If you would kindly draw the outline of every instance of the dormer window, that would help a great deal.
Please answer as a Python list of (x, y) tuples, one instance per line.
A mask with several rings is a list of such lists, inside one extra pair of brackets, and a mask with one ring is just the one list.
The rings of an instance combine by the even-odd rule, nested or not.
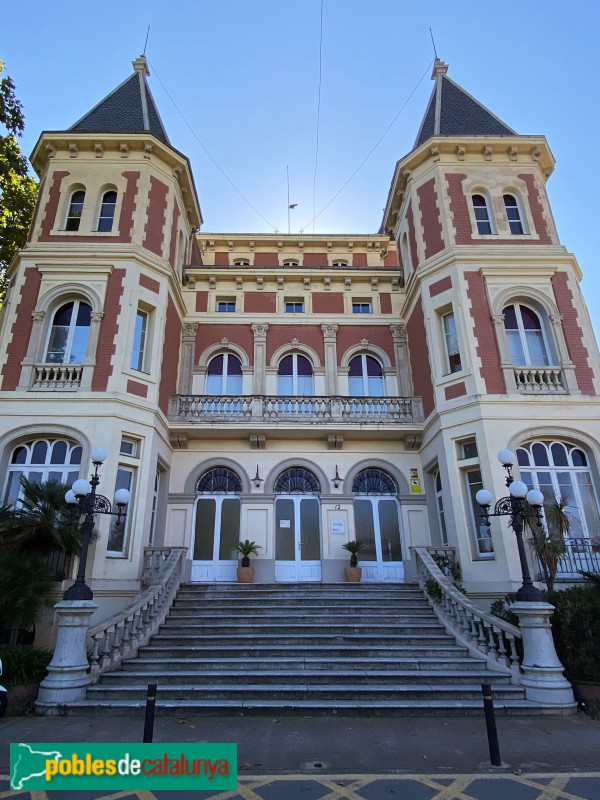
[(97, 230), (100, 232), (111, 232), (112, 230), (114, 220), (117, 197), (117, 192), (113, 190), (105, 192), (103, 195), (99, 214)]
[(80, 226), (81, 219), (85, 197), (85, 190), (77, 190), (71, 195), (65, 229), (68, 231), (78, 231)]
[(516, 235), (523, 235), (525, 232), (520, 209), (518, 201), (516, 197), (510, 194), (504, 194), (503, 198), (511, 234)]
[(481, 194), (474, 194), (472, 197), (472, 201), (478, 233), (481, 235), (489, 235), (494, 233), (492, 225), (490, 210), (487, 198)]

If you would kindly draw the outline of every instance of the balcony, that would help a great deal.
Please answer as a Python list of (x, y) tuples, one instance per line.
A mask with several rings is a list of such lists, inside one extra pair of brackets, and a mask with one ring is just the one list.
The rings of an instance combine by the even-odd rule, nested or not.
[[(587, 538), (566, 538), (566, 550), (559, 560), (556, 578), (563, 581), (582, 580), (581, 572), (586, 572), (600, 575), (600, 540)], [(543, 580), (543, 569), (538, 558), (539, 576)]]
[(170, 398), (169, 421), (177, 423), (251, 423), (262, 424), (287, 422), (311, 425), (344, 424), (374, 424), (393, 425), (404, 424), (413, 425), (424, 422), (421, 397), (366, 397), (314, 396), (298, 397), (288, 396), (228, 396), (178, 395)]
[(78, 389), (81, 383), (83, 371), (83, 364), (43, 364), (33, 366), (33, 378), (32, 389), (46, 391), (74, 391)]
[(524, 366), (513, 368), (516, 385), (519, 391), (527, 393), (566, 393), (568, 391), (563, 370), (559, 367), (540, 367)]

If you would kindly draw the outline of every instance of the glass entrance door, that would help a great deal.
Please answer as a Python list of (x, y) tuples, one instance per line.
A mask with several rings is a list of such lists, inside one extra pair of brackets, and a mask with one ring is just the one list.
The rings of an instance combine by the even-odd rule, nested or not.
[(399, 520), (399, 509), (397, 500), (393, 497), (374, 496), (355, 498), (354, 507), (356, 539), (362, 542), (363, 546), (358, 555), (359, 564), (362, 568), (362, 582), (404, 582), (404, 571)]
[(191, 581), (235, 581), (238, 562), (238, 557), (234, 547), (239, 542), (240, 526), (240, 498), (235, 496), (220, 495), (220, 496), (202, 496), (197, 499)]
[(281, 582), (321, 581), (320, 513), (320, 504), (318, 498), (294, 495), (290, 496), (283, 495), (276, 498), (275, 515), (275, 580)]

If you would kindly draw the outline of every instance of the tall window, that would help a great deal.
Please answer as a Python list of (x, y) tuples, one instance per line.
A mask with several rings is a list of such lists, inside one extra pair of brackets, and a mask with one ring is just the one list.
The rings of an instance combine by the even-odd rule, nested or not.
[(13, 450), (7, 470), (7, 475), (3, 498), (5, 504), (13, 503), (19, 496), (20, 490), (20, 480), (22, 476), (33, 482), (42, 483), (51, 480), (72, 484), (79, 476), (82, 453), (82, 447), (77, 443), (67, 439), (59, 439), (46, 438), (31, 440), (19, 445)]
[(448, 541), (443, 496), (443, 491), (440, 472), (437, 469), (434, 474), (434, 481), (436, 504), (436, 509), (439, 527), (440, 539), (442, 545), (447, 545)]
[(79, 230), (85, 197), (85, 190), (77, 190), (71, 195), (66, 222), (66, 231), (77, 231)]
[(491, 234), (495, 233), (492, 226), (490, 210), (488, 202), (486, 197), (480, 194), (476, 194), (472, 196), (472, 201), (478, 233), (482, 235)]
[(45, 359), (47, 363), (70, 364), (84, 362), (86, 354), (90, 330), (91, 316), (91, 305), (79, 300), (75, 300), (63, 305), (55, 312), (49, 336)]
[(503, 308), (504, 324), (512, 363), (516, 366), (548, 366), (550, 362), (550, 352), (546, 335), (539, 317), (530, 307), (518, 304)]
[[(131, 528), (132, 521), (133, 499), (127, 509), (127, 516), (124, 523), (117, 525), (116, 518), (111, 517), (111, 524), (108, 538), (107, 551), (109, 555), (115, 555), (122, 556), (126, 554), (128, 539)], [(126, 489), (131, 492), (132, 498), (134, 493), (136, 468), (123, 465), (119, 465), (117, 472), (117, 476), (115, 486), (115, 491), (122, 488)]]
[(101, 204), (98, 221), (98, 226), (97, 230), (101, 232), (108, 232), (112, 231), (115, 213), (117, 197), (117, 191), (111, 190), (104, 193)]
[(384, 382), (383, 371), (380, 363), (374, 357), (364, 354), (355, 356), (350, 362), (349, 367), (349, 394), (352, 396), (384, 396)]
[(513, 195), (505, 194), (503, 198), (508, 220), (511, 233), (514, 235), (521, 235), (525, 233), (518, 201)]
[(210, 395), (238, 395), (242, 394), (242, 383), (243, 379), (241, 363), (238, 357), (230, 353), (224, 353), (216, 356), (209, 363), (207, 372), (206, 389), (206, 393)]
[(481, 519), (481, 509), (476, 500), (476, 495), (479, 490), (483, 488), (481, 472), (479, 468), (471, 469), (465, 471), (466, 486), (469, 500), (467, 510), (470, 525), (474, 535), (475, 549), (479, 558), (494, 558), (494, 552), (490, 529), (488, 526), (482, 524)]
[(531, 488), (539, 489), (544, 495), (545, 503), (565, 498), (567, 502), (566, 510), (571, 520), (570, 537), (575, 538), (600, 538), (600, 516), (598, 506), (598, 499), (591, 472), (588, 457), (582, 449), (564, 442), (550, 441), (535, 441), (517, 448), (517, 457), (520, 468), (521, 479)]
[(278, 394), (292, 396), (312, 396), (314, 393), (314, 383), (312, 366), (309, 360), (305, 357), (295, 353), (284, 357), (279, 363), (278, 372)]
[(131, 368), (140, 371), (146, 371), (146, 351), (147, 341), (148, 319), (148, 313), (138, 309), (136, 317), (131, 363)]
[(155, 476), (152, 494), (152, 503), (150, 524), (148, 540), (148, 545), (152, 546), (154, 542), (155, 536), (156, 522), (160, 489), (160, 484), (161, 472), (157, 469), (155, 473)]
[(457, 335), (455, 317), (452, 311), (442, 316), (442, 322), (444, 339), (446, 366), (446, 373), (452, 373), (460, 371), (462, 367)]

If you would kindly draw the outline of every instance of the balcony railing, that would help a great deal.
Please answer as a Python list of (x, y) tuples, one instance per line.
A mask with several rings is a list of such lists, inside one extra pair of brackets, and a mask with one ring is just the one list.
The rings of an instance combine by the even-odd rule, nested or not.
[(526, 366), (524, 367), (514, 367), (514, 374), (517, 387), (519, 391), (530, 393), (565, 393), (567, 389), (562, 369), (559, 367), (536, 367)]
[(283, 396), (232, 396), (178, 395), (170, 398), (169, 419), (173, 422), (207, 423), (214, 422), (249, 422), (262, 423), (278, 421), (303, 422), (312, 424), (325, 423), (361, 423), (384, 424), (419, 423), (424, 420), (421, 397), (399, 397)]
[[(585, 538), (566, 538), (566, 551), (559, 561), (556, 578), (564, 580), (582, 580), (581, 572), (600, 574), (600, 540)], [(543, 579), (543, 569), (540, 563), (540, 579)]]
[(34, 375), (32, 388), (39, 390), (54, 390), (65, 391), (78, 389), (81, 383), (83, 368), (81, 364), (44, 364), (34, 366)]

